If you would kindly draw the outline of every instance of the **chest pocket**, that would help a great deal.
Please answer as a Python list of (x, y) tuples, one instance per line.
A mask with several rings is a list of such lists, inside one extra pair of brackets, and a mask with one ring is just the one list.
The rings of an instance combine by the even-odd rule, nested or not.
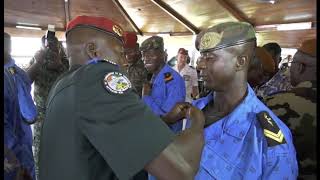
[(208, 146), (206, 145), (203, 150), (202, 155), (200, 167), (197, 175), (196, 176), (196, 180), (210, 179), (219, 180), (242, 180), (243, 176), (240, 170), (227, 161), (221, 156)]
[(188, 75), (183, 75), (183, 79), (186, 81), (190, 81), (191, 79), (192, 78)]

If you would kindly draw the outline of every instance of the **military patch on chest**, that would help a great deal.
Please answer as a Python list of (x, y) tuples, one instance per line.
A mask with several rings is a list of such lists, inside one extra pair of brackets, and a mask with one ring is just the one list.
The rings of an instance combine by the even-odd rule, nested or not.
[(106, 75), (105, 76), (103, 80), (104, 86), (107, 90), (113, 93), (118, 94), (122, 94), (131, 88), (132, 86), (130, 81), (126, 76), (119, 72), (111, 72)]
[(259, 113), (258, 112), (257, 116), (261, 126), (263, 128), (264, 136), (266, 137), (268, 145), (268, 147), (277, 146), (275, 145), (285, 144), (286, 142), (284, 135), (276, 123), (266, 111), (263, 111)]
[(171, 73), (169, 72), (168, 72), (164, 74), (165, 78), (164, 76), (165, 79), (165, 83), (167, 83), (173, 80), (173, 77)]
[(14, 75), (16, 73), (16, 69), (13, 67), (9, 67), (8, 69), (11, 74)]

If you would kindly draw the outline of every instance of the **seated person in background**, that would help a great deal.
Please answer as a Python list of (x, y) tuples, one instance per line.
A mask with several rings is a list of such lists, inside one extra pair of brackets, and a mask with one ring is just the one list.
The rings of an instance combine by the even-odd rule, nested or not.
[(125, 50), (125, 56), (127, 60), (128, 64), (127, 69), (128, 76), (133, 85), (137, 92), (140, 97), (142, 96), (142, 89), (143, 83), (147, 82), (147, 77), (148, 73), (144, 66), (144, 64), (141, 58), (141, 53), (139, 49), (139, 45), (137, 42), (137, 37), (135, 33), (129, 32), (131, 33), (125, 33), (126, 39), (125, 46), (124, 44)]
[(290, 90), (292, 86), (291, 87), (289, 75), (289, 70), (288, 68), (284, 68), (280, 69), (278, 67), (281, 60), (281, 50), (280, 46), (276, 43), (268, 43), (263, 46), (272, 56), (273, 59), (275, 63), (275, 74), (270, 80), (260, 87), (256, 91), (257, 96), (262, 97), (264, 97), (277, 92)]
[[(170, 111), (174, 107), (176, 103), (181, 102), (185, 102), (186, 92), (184, 80), (175, 70), (165, 63), (164, 58), (164, 48), (163, 39), (158, 36), (152, 36), (144, 41), (141, 45), (140, 49), (142, 52), (142, 58), (144, 62), (146, 68), (148, 72), (153, 74), (152, 78), (150, 83), (145, 83), (143, 89), (142, 94), (143, 100), (152, 110), (155, 114), (161, 117)], [(183, 123), (184, 122), (180, 121), (174, 124), (166, 122), (175, 133), (181, 132)]]
[(296, 179), (298, 172), (295, 149), (293, 145), (291, 133), (287, 126), (269, 109), (257, 98), (253, 90), (247, 82), (247, 73), (250, 62), (254, 57), (254, 50), (256, 46), (256, 40), (254, 28), (250, 24), (243, 22), (228, 22), (219, 24), (203, 31), (198, 39), (199, 49), (202, 57), (198, 65), (206, 87), (214, 92), (203, 98), (194, 101), (193, 104), (204, 112), (206, 120), (204, 133), (205, 139), (205, 145), (202, 152), (202, 156), (198, 173), (195, 180), (208, 180), (261, 179), (265, 180), (282, 179)]
[(188, 52), (188, 51), (183, 48), (180, 48), (178, 52), (177, 59), (177, 65), (175, 65), (174, 69), (182, 76), (185, 82), (186, 90), (186, 102), (190, 102), (191, 103), (194, 98), (195, 100), (199, 93), (198, 86), (198, 80), (197, 71), (193, 68), (189, 66), (187, 61), (189, 57)]
[(248, 71), (248, 82), (253, 89), (256, 90), (262, 85), (266, 83), (272, 76), (272, 75), (275, 71), (275, 67), (274, 62), (270, 54), (262, 47), (256, 47), (255, 50), (255, 56), (250, 63)]
[(316, 65), (317, 61), (316, 56), (316, 40), (314, 39), (304, 41), (294, 56), (291, 64), (290, 71), (291, 83), (293, 87), (290, 91), (277, 93), (265, 98), (264, 100), (266, 105), (289, 127), (292, 132), (294, 144), (296, 148), (299, 165), (299, 174), (298, 179), (314, 180), (317, 176), (316, 145), (316, 140), (317, 136), (316, 129), (317, 122), (316, 103), (316, 94), (317, 90), (316, 75)]

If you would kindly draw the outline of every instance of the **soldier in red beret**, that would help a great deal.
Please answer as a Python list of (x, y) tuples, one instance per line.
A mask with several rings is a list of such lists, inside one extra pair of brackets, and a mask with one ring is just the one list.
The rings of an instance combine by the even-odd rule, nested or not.
[(125, 55), (128, 63), (127, 70), (127, 71), (129, 78), (140, 97), (142, 96), (142, 91), (143, 83), (147, 82), (147, 78), (148, 74), (147, 70), (145, 69), (143, 61), (141, 59), (141, 53), (139, 49), (139, 45), (137, 42), (137, 37), (135, 33), (129, 32), (125, 34), (125, 46), (124, 44), (125, 50)]
[[(120, 26), (106, 18), (100, 17), (79, 16), (69, 23), (66, 34), (67, 49), (70, 60), (70, 70), (59, 79), (52, 88), (47, 102), (46, 115), (42, 131), (40, 150), (40, 179), (45, 180), (107, 180), (114, 179), (127, 180), (131, 178), (138, 172), (143, 169), (160, 179), (177, 179), (192, 180), (198, 168), (203, 144), (203, 135), (204, 117), (201, 111), (187, 103), (179, 103), (169, 112), (160, 118), (153, 113), (139, 98), (132, 88), (132, 84), (123, 72), (125, 60), (123, 53), (123, 31)], [(191, 128), (175, 136), (164, 122), (175, 122), (187, 116), (192, 120)]]

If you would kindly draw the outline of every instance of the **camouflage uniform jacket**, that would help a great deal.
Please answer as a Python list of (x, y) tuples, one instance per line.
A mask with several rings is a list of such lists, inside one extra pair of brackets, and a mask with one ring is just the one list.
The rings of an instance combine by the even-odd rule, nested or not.
[(282, 120), (283, 120), (290, 129), (292, 131), (294, 143), (296, 148), (299, 164), (299, 176), (303, 179), (312, 179), (316, 177), (316, 123), (317, 116), (316, 111), (316, 82), (306, 81), (299, 84), (291, 90), (287, 92), (281, 92), (265, 98), (264, 101), (267, 106)]
[(290, 83), (289, 72), (290, 74), (289, 68), (282, 68), (284, 69), (279, 69), (279, 70), (268, 82), (256, 89), (255, 90), (257, 96), (263, 98), (272, 94), (282, 91), (287, 91), (291, 89), (292, 87)]
[(143, 83), (147, 81), (147, 75), (148, 73), (144, 66), (144, 62), (143, 64), (142, 60), (138, 60), (136, 63), (129, 65), (127, 70), (129, 78), (136, 90), (141, 98), (142, 92)]
[[(47, 68), (46, 63), (41, 67), (37, 76), (34, 81), (34, 95), (33, 97), (37, 108), (38, 114), (36, 118), (36, 121), (33, 127), (33, 136), (34, 156), (35, 164), (36, 176), (38, 180), (39, 178), (39, 154), (40, 140), (41, 132), (43, 121), (45, 117), (46, 105), (48, 95), (50, 90), (52, 86), (58, 78), (61, 75), (69, 69), (69, 63), (67, 58), (64, 52), (62, 52), (61, 55), (61, 60), (63, 64), (63, 66), (58, 70), (54, 71)], [(30, 65), (34, 64), (35, 62), (33, 58), (30, 62)], [(46, 58), (45, 62), (49, 61)]]

